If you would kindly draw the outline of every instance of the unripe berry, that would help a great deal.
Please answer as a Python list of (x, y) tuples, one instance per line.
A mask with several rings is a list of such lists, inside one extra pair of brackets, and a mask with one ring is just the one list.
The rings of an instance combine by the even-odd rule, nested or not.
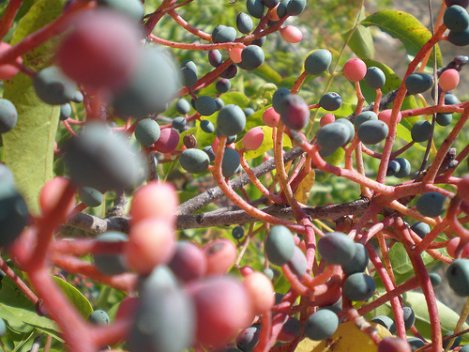
[(255, 150), (259, 148), (262, 144), (264, 139), (264, 133), (261, 127), (254, 127), (245, 134), (242, 141), (243, 145), (246, 150)]
[(335, 117), (334, 114), (330, 114), (328, 113), (321, 117), (320, 122), (320, 126), (322, 127), (335, 121)]
[[(16, 65), (10, 64), (1, 64), (0, 67), (0, 80), (8, 80), (12, 78), (19, 72), (19, 68), (16, 67)], [(0, 42), (0, 55), (4, 55), (2, 54), (11, 48), (12, 47), (8, 44), (3, 42)], [(22, 58), (18, 57), (15, 61), (16, 64), (22, 64)]]
[(280, 34), (284, 40), (290, 43), (296, 43), (300, 42), (303, 38), (303, 35), (299, 28), (296, 27), (291, 25), (288, 25), (280, 29)]
[(253, 309), (256, 314), (261, 314), (270, 310), (275, 302), (274, 289), (271, 281), (263, 274), (259, 272), (254, 272), (244, 277), (243, 284), (248, 294), (251, 298)]
[(207, 266), (206, 275), (221, 275), (226, 274), (229, 270), (234, 264), (237, 256), (237, 250), (235, 245), (230, 241), (226, 239), (218, 239), (204, 246), (204, 252), (206, 256), (207, 260)]
[(269, 107), (271, 108), (266, 109), (262, 117), (264, 124), (270, 127), (277, 127), (280, 120), (280, 115), (275, 111), (273, 107)]
[(347, 79), (352, 82), (357, 82), (363, 79), (365, 76), (367, 72), (367, 67), (366, 65), (361, 59), (357, 58), (353, 58), (348, 60), (345, 64), (343, 68), (343, 73), (346, 78)]
[[(378, 119), (384, 122), (389, 126), (391, 118), (392, 110), (393, 109), (382, 110), (378, 115)], [(402, 116), (401, 112), (398, 112), (397, 115), (397, 123), (401, 122)]]
[(440, 75), (438, 83), (442, 90), (446, 92), (454, 89), (459, 85), (460, 77), (459, 73), (457, 70), (453, 69), (447, 69)]
[(228, 51), (230, 58), (233, 62), (238, 64), (239, 63), (242, 61), (242, 53), (245, 47), (237, 46), (229, 49), (228, 50)]

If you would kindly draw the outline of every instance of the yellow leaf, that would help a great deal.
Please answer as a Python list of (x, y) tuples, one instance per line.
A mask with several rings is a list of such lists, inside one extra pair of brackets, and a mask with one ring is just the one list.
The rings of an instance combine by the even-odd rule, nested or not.
[(310, 191), (314, 184), (315, 180), (315, 174), (314, 170), (311, 170), (303, 179), (299, 185), (295, 193), (295, 199), (299, 202), (304, 204), (307, 203), (309, 196)]
[[(377, 347), (367, 333), (361, 331), (354, 322), (348, 322), (340, 324), (335, 334), (330, 339), (323, 341), (314, 341), (306, 338), (301, 341), (295, 350), (295, 352), (377, 352)], [(379, 337), (383, 338), (392, 335), (389, 331), (379, 324), (371, 324), (377, 329)]]

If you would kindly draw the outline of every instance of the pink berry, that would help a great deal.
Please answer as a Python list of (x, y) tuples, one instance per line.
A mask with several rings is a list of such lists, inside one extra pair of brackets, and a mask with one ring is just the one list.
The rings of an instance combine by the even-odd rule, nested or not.
[(266, 109), (262, 117), (264, 124), (270, 127), (277, 127), (280, 120), (280, 115), (275, 111), (273, 107), (269, 107), (271, 108)]
[(206, 275), (220, 275), (224, 274), (234, 265), (237, 255), (237, 251), (235, 245), (230, 241), (226, 239), (218, 239), (204, 246), (204, 251), (207, 258), (207, 268)]
[[(378, 115), (379, 120), (383, 121), (384, 122), (389, 125), (392, 112), (391, 108), (380, 112)], [(402, 116), (401, 112), (398, 112), (397, 121), (398, 124), (401, 121), (402, 117)]]
[[(12, 78), (19, 72), (19, 67), (18, 69), (15, 65), (9, 64), (1, 64), (0, 67), (0, 80), (8, 80)], [(12, 47), (8, 44), (3, 42), (0, 42), (0, 55), (4, 54), (7, 51)], [(19, 57), (15, 60), (17, 64), (22, 64), (22, 59), (23, 58)]]
[(228, 50), (230, 58), (234, 63), (240, 63), (242, 60), (242, 52), (244, 49), (244, 47), (237, 46)]
[(404, 340), (396, 337), (385, 337), (378, 345), (378, 352), (411, 352), (412, 350), (410, 346), (407, 341)]
[(253, 273), (254, 273), (254, 269), (252, 267), (248, 266), (244, 266), (239, 269), (242, 276), (244, 276), (244, 277), (249, 275)]
[(469, 256), (469, 242), (462, 242), (461, 238), (459, 237), (455, 237), (450, 240), (447, 245), (447, 251), (450, 256), (454, 258), (468, 258)]
[(454, 69), (447, 69), (440, 75), (438, 84), (445, 93), (454, 89), (458, 86), (460, 80), (460, 76), (458, 71)]
[(297, 43), (301, 41), (303, 37), (303, 35), (299, 28), (296, 27), (291, 25), (288, 25), (280, 29), (280, 33), (283, 39), (288, 42), (291, 43)]
[(207, 259), (204, 252), (196, 245), (190, 242), (184, 241), (177, 242), (176, 250), (171, 260), (168, 265), (170, 268), (181, 281), (188, 282), (200, 278), (205, 275), (207, 268)]
[(158, 265), (166, 263), (171, 259), (176, 247), (176, 237), (175, 232), (171, 225), (164, 221), (153, 219), (148, 219), (131, 226), (129, 233), (129, 238), (125, 248), (125, 258), (129, 267), (140, 274), (148, 274)]
[(357, 58), (353, 58), (348, 60), (345, 64), (343, 68), (343, 73), (346, 78), (350, 81), (355, 82), (362, 80), (365, 76), (367, 72), (367, 67), (366, 65), (361, 59)]
[(332, 114), (328, 113), (321, 117), (320, 122), (320, 126), (322, 127), (335, 121), (335, 116)]
[(162, 153), (170, 153), (174, 151), (177, 147), (179, 143), (180, 137), (178, 131), (173, 128), (163, 128), (165, 129), (161, 129), (160, 136), (158, 140), (154, 145), (157, 150)]
[(131, 202), (130, 211), (131, 223), (134, 224), (147, 219), (160, 219), (172, 223), (174, 222), (178, 204), (178, 200), (176, 192), (171, 184), (156, 181), (152, 181), (146, 185), (142, 186), (135, 192)]
[(257, 314), (261, 314), (271, 309), (275, 302), (275, 294), (272, 283), (265, 275), (259, 272), (255, 272), (245, 277), (243, 284), (251, 299), (254, 311)]
[[(42, 213), (43, 214), (47, 214), (55, 208), (68, 184), (71, 181), (63, 177), (55, 177), (45, 183), (40, 192), (39, 197), (39, 203)], [(72, 196), (70, 200), (66, 205), (67, 213), (71, 212), (75, 205), (75, 200)]]
[(251, 129), (250, 129), (245, 135), (243, 139), (243, 145), (246, 150), (256, 150), (261, 146), (264, 139), (264, 133), (261, 127), (255, 127)]
[(139, 28), (127, 18), (116, 13), (102, 10), (98, 11), (86, 12), (79, 14), (72, 20), (73, 26), (60, 43), (57, 50), (56, 60), (63, 72), (77, 83), (97, 88), (103, 87), (112, 89), (124, 85), (134, 70), (138, 59), (141, 35)]

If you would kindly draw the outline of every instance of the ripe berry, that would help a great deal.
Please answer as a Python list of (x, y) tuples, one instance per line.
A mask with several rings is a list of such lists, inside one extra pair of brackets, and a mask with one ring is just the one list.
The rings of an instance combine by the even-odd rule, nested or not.
[(454, 105), (459, 104), (461, 103), (459, 99), (453, 94), (449, 93), (446, 93), (444, 99), (444, 104), (447, 105)]
[(441, 88), (444, 92), (450, 91), (454, 89), (459, 85), (460, 77), (459, 73), (457, 70), (453, 69), (447, 69), (440, 75), (438, 83)]
[(412, 350), (409, 344), (405, 340), (395, 337), (385, 337), (378, 345), (378, 352), (411, 352)]
[(417, 222), (411, 226), (410, 229), (416, 233), (419, 237), (424, 238), (431, 230), (430, 226), (427, 224), (423, 222)]
[(173, 128), (177, 130), (178, 132), (183, 133), (186, 128), (186, 126), (187, 122), (185, 117), (180, 116), (174, 118), (171, 123), (172, 127)]
[(357, 58), (353, 58), (348, 60), (345, 64), (343, 68), (343, 73), (346, 79), (347, 79), (352, 82), (357, 82), (363, 79), (365, 76), (367, 72), (367, 67), (366, 65), (361, 59)]
[(36, 74), (33, 79), (33, 86), (38, 97), (47, 104), (54, 105), (59, 105), (67, 103), (74, 98), (76, 91), (76, 87), (75, 83), (68, 79), (57, 67), (52, 66), (43, 69)]
[(339, 124), (343, 124), (348, 130), (348, 137), (346, 143), (347, 144), (352, 141), (355, 135), (355, 131), (354, 126), (347, 118), (339, 118), (341, 119), (337, 119), (335, 122)]
[(80, 84), (91, 87), (113, 89), (125, 85), (137, 65), (140, 45), (141, 34), (137, 24), (116, 12), (101, 10), (98, 11), (85, 12), (76, 16), (73, 21), (73, 29), (67, 33), (58, 46), (56, 56), (56, 61), (64, 73), (73, 80)]
[(239, 64), (240, 67), (247, 70), (253, 70), (255, 69), (264, 63), (265, 57), (264, 53), (261, 47), (254, 45), (249, 45), (242, 50), (241, 57), (242, 60)]
[(221, 25), (217, 25), (214, 29), (212, 33), (212, 42), (214, 43), (233, 42), (236, 38), (236, 30), (232, 27)]
[(291, 94), (290, 90), (284, 87), (279, 87), (274, 93), (272, 97), (272, 106), (278, 114), (282, 112), (283, 104), (283, 100), (288, 96)]
[(291, 25), (287, 25), (287, 26), (281, 28), (280, 30), (280, 34), (285, 41), (289, 43), (296, 43), (300, 42), (303, 38), (303, 35), (299, 28), (296, 27)]
[(272, 227), (266, 239), (265, 244), (265, 252), (270, 262), (277, 265), (283, 265), (293, 258), (295, 246), (293, 236), (289, 229), (281, 225), (277, 225)]
[(16, 109), (12, 102), (6, 99), (0, 99), (0, 134), (6, 133), (15, 127), (17, 123), (18, 118), (18, 114)]
[(281, 109), (282, 111), (280, 115), (282, 121), (289, 129), (296, 130), (300, 130), (305, 127), (309, 119), (309, 108), (305, 101), (301, 97), (297, 95), (289, 94), (282, 101), (282, 105)]
[(445, 201), (446, 197), (436, 192), (429, 192), (423, 194), (417, 199), (416, 206), (417, 209), (422, 215), (430, 217), (436, 217), (442, 214)]
[(414, 312), (412, 308), (407, 306), (404, 306), (403, 309), (403, 314), (405, 326), (406, 330), (409, 330), (414, 324), (415, 320), (415, 316)]
[(411, 130), (411, 135), (414, 142), (422, 142), (427, 141), (430, 137), (432, 133), (432, 124), (429, 122), (425, 120), (426, 121), (417, 121), (414, 125)]
[(441, 126), (447, 126), (451, 124), (453, 116), (451, 113), (437, 113), (436, 118), (436, 123)]
[(263, 5), (269, 8), (270, 9), (271, 9), (278, 5), (280, 1), (281, 0), (262, 0)]
[(211, 115), (217, 111), (217, 104), (214, 98), (213, 98), (209, 96), (200, 96), (195, 100), (194, 105), (195, 109), (203, 116), (207, 116)]
[(264, 113), (263, 114), (262, 119), (265, 125), (269, 126), (270, 127), (277, 127), (280, 120), (280, 116), (273, 107), (269, 107), (271, 108), (266, 109)]
[(237, 240), (239, 240), (243, 238), (245, 233), (244, 228), (241, 226), (235, 226), (232, 230), (232, 237)]
[(394, 160), (391, 160), (388, 165), (386, 176), (393, 176), (397, 173), (398, 173), (400, 169), (400, 165), (398, 161)]
[(246, 123), (246, 117), (242, 109), (238, 106), (233, 104), (229, 104), (221, 109), (217, 117), (217, 126), (218, 130), (222, 135), (229, 136), (235, 135), (243, 131), (245, 127)]
[(305, 0), (289, 0), (287, 4), (287, 14), (290, 16), (297, 16), (301, 14), (304, 10), (306, 6), (307, 1)]
[[(99, 272), (103, 274), (108, 276), (121, 274), (127, 271), (127, 268), (124, 259), (123, 255), (117, 254), (106, 254), (94, 254), (93, 257), (95, 265)], [(107, 232), (97, 236), (95, 241), (102, 242), (127, 242), (127, 236), (120, 232)]]
[(441, 276), (437, 273), (435, 272), (431, 272), (433, 273), (429, 273), (429, 276), (432, 286), (435, 287), (439, 286), (441, 284), (442, 280)]
[(181, 67), (181, 73), (184, 86), (191, 87), (197, 82), (198, 78), (197, 67), (193, 61), (186, 61)]
[(378, 118), (376, 114), (372, 111), (365, 111), (355, 116), (353, 122), (356, 129), (358, 130), (362, 123), (372, 120), (378, 120)]
[(191, 173), (200, 173), (205, 172), (208, 168), (210, 162), (209, 158), (207, 154), (201, 150), (193, 148), (187, 149), (182, 152), (179, 159), (182, 168), (187, 171)]
[(355, 273), (346, 278), (343, 287), (343, 292), (345, 296), (349, 299), (353, 301), (365, 301), (369, 299), (373, 294), (376, 288), (375, 283), (372, 277), (363, 273)]
[(465, 30), (469, 25), (469, 15), (464, 7), (457, 5), (452, 5), (446, 9), (443, 18), (443, 22), (450, 31), (460, 32)]
[(411, 166), (410, 162), (406, 159), (402, 158), (396, 158), (395, 160), (399, 165), (400, 166), (398, 171), (396, 171), (394, 176), (398, 177), (396, 178), (401, 178), (409, 176), (411, 171)]
[(259, 19), (263, 16), (264, 12), (264, 6), (261, 0), (247, 0), (246, 2), (246, 6), (247, 10), (252, 17), (259, 18)]
[(379, 324), (383, 326), (389, 331), (393, 334), (395, 334), (396, 330), (395, 324), (393, 320), (387, 316), (385, 315), (380, 315), (371, 319), (372, 322)]
[(413, 73), (408, 76), (405, 81), (406, 87), (409, 95), (415, 94), (422, 93), (430, 89), (433, 85), (433, 77), (429, 74), (417, 72), (418, 73)]
[(266, 312), (270, 310), (274, 304), (275, 300), (274, 289), (271, 281), (263, 274), (259, 272), (253, 272), (245, 277), (243, 281), (243, 285), (251, 299), (253, 309), (255, 314), (261, 314)]
[(328, 111), (334, 111), (340, 108), (342, 104), (342, 100), (341, 96), (337, 93), (333, 92), (328, 92), (330, 93), (327, 93), (321, 97), (319, 103), (320, 107)]
[(200, 126), (203, 131), (207, 133), (211, 133), (215, 132), (215, 127), (213, 123), (211, 121), (207, 120), (203, 120), (201, 121), (200, 122)]
[(230, 79), (236, 76), (237, 72), (237, 66), (233, 64), (232, 64), (224, 71), (219, 75), (223, 78)]
[(365, 144), (372, 145), (377, 144), (384, 140), (387, 136), (389, 131), (388, 126), (385, 122), (378, 120), (371, 120), (361, 124), (358, 130), (358, 139)]
[(386, 82), (386, 77), (384, 73), (380, 68), (372, 66), (367, 69), (367, 72), (364, 78), (366, 84), (370, 87), (374, 89), (380, 89), (383, 87)]
[(236, 24), (238, 31), (239, 31), (244, 34), (247, 34), (251, 32), (254, 26), (252, 19), (250, 16), (243, 12), (242, 12), (237, 15), (236, 20)]
[(451, 265), (447, 268), (446, 275), (447, 279), (450, 286), (457, 295), (462, 296), (469, 296), (469, 259), (455, 259)]
[(187, 100), (181, 98), (181, 99), (178, 100), (176, 104), (176, 110), (181, 114), (186, 114), (190, 111), (191, 107), (191, 106)]
[(157, 150), (162, 153), (170, 153), (174, 151), (177, 147), (179, 143), (180, 137), (178, 131), (173, 128), (165, 128), (160, 131), (160, 136), (157, 141), (154, 145)]
[(360, 243), (355, 243), (355, 253), (350, 262), (346, 265), (342, 266), (342, 268), (345, 274), (350, 275), (359, 272), (364, 272), (368, 264), (369, 259), (367, 251), (364, 245)]
[(332, 232), (327, 234), (323, 237), (319, 239), (318, 244), (318, 251), (322, 258), (326, 260), (329, 264), (337, 264), (345, 266), (349, 264), (352, 260), (355, 254), (356, 248), (354, 241), (349, 237), (345, 234), (341, 232)]
[(98, 0), (98, 5), (114, 10), (124, 15), (128, 16), (132, 19), (136, 21), (140, 21), (143, 17), (144, 13), (144, 8), (142, 4), (139, 0)]
[(72, 108), (70, 104), (68, 103), (67, 103), (60, 106), (60, 113), (59, 117), (61, 121), (67, 120), (67, 119), (71, 117), (72, 113)]
[(2, 209), (2, 215), (0, 218), (0, 247), (5, 247), (11, 244), (20, 234), (28, 223), (29, 217), (27, 206), (25, 201), (21, 194), (15, 189), (13, 184), (6, 182), (2, 179), (0, 185), (0, 209)]
[(422, 339), (415, 337), (410, 337), (406, 339), (408, 340), (407, 341), (413, 351), (415, 351), (425, 345), (425, 343)]
[(158, 123), (152, 119), (147, 118), (139, 121), (136, 126), (135, 131), (135, 136), (138, 141), (145, 147), (149, 147), (155, 143), (160, 137), (161, 132), (160, 127)]
[(222, 78), (216, 82), (216, 90), (220, 93), (224, 93), (228, 92), (231, 87), (231, 82), (227, 79)]
[(206, 275), (221, 275), (226, 274), (229, 270), (234, 264), (237, 256), (237, 250), (235, 245), (230, 241), (226, 239), (217, 239), (207, 244), (204, 248), (204, 252), (206, 256), (207, 260), (207, 268)]
[[(0, 64), (0, 80), (8, 80), (12, 78), (20, 71), (19, 69), (16, 65), (10, 64)], [(0, 55), (2, 54), (11, 48), (12, 47), (8, 44), (3, 42), (0, 42)], [(15, 61), (16, 64), (22, 64), (22, 60), (20, 56)]]
[(254, 348), (258, 342), (260, 333), (260, 325), (253, 325), (243, 330), (237, 337), (236, 340), (236, 345), (239, 349), (239, 351), (246, 352), (253, 352)]
[(174, 254), (168, 264), (168, 266), (177, 277), (184, 282), (188, 282), (199, 279), (205, 275), (207, 270), (207, 259), (203, 251), (193, 243), (185, 241), (178, 241)]
[(212, 146), (207, 146), (202, 149), (207, 155), (208, 155), (211, 162), (213, 162), (215, 159), (215, 154), (213, 150)]
[(89, 207), (95, 207), (100, 206), (103, 200), (103, 194), (97, 190), (93, 188), (89, 187), (81, 187), (78, 192), (81, 201)]
[(110, 323), (110, 319), (108, 313), (103, 310), (94, 310), (89, 317), (89, 320), (92, 324), (97, 325), (107, 325)]
[(307, 261), (305, 256), (302, 250), (296, 246), (295, 245), (293, 257), (289, 260), (288, 265), (291, 270), (299, 277), (301, 278), (306, 272), (307, 268)]
[(262, 128), (260, 127), (254, 127), (246, 133), (242, 140), (243, 146), (245, 150), (257, 150), (262, 144), (264, 140), (264, 132)]
[(328, 309), (321, 309), (316, 312), (310, 315), (306, 321), (305, 328), (305, 336), (313, 340), (324, 340), (330, 338), (334, 334), (338, 327), (339, 323), (339, 319), (336, 313)]
[(230, 148), (226, 148), (224, 152), (222, 163), (221, 168), (222, 166), (222, 173), (224, 177), (230, 177), (237, 172), (240, 166), (240, 158), (239, 153), (235, 150)]
[(322, 127), (318, 131), (316, 136), (318, 145), (321, 151), (321, 152), (332, 153), (338, 148), (346, 144), (347, 140), (349, 139), (350, 133), (349, 129), (343, 124), (339, 124), (335, 122)]

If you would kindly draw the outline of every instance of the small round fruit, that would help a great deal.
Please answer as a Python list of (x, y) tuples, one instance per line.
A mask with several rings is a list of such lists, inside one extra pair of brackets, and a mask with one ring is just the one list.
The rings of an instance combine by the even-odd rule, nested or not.
[(332, 61), (332, 55), (329, 50), (323, 49), (318, 49), (311, 53), (306, 59), (304, 64), (304, 68), (307, 73), (313, 75), (317, 75), (322, 73), (329, 69), (329, 67)]
[(95, 325), (108, 325), (110, 322), (110, 318), (107, 312), (103, 310), (95, 310), (90, 314), (89, 319), (90, 322)]
[(465, 30), (469, 25), (469, 15), (467, 11), (464, 7), (457, 5), (452, 5), (446, 9), (443, 18), (443, 22), (450, 31), (460, 32)]
[(335, 122), (324, 126), (319, 129), (316, 136), (318, 145), (321, 151), (323, 150), (330, 151), (334, 151), (338, 148), (346, 144), (348, 140), (350, 135), (350, 131), (345, 125)]
[(355, 253), (351, 260), (348, 264), (343, 266), (342, 268), (345, 274), (350, 275), (356, 273), (365, 271), (368, 264), (369, 259), (367, 251), (364, 245), (360, 243), (355, 243)]
[(207, 133), (214, 133), (215, 131), (215, 127), (213, 123), (211, 121), (207, 120), (203, 120), (200, 122), (200, 126), (203, 131)]
[(296, 130), (300, 130), (305, 127), (309, 119), (309, 108), (304, 99), (297, 95), (289, 94), (282, 101), (282, 105), (281, 109), (282, 111), (280, 115), (282, 121), (289, 129)]
[(451, 43), (457, 46), (464, 46), (469, 45), (469, 27), (462, 31), (450, 31), (448, 35), (447, 40)]
[(292, 342), (295, 338), (299, 337), (302, 331), (302, 327), (300, 322), (298, 319), (290, 317), (283, 325), (281, 330), (278, 336), (278, 342)]
[(295, 246), (293, 235), (287, 227), (281, 225), (277, 225), (272, 227), (267, 238), (265, 242), (265, 252), (269, 261), (275, 264), (280, 266), (285, 264), (293, 258)]
[(384, 140), (387, 136), (389, 131), (388, 126), (385, 122), (378, 120), (371, 120), (365, 122), (361, 124), (358, 130), (358, 137), (363, 144), (372, 145), (377, 144)]
[(396, 158), (395, 161), (400, 164), (399, 165), (400, 167), (398, 171), (396, 171), (395, 176), (398, 178), (408, 177), (410, 175), (411, 171), (411, 166), (410, 162), (407, 159), (403, 158)]
[(429, 273), (429, 276), (432, 286), (435, 287), (439, 286), (442, 282), (442, 278), (441, 277), (438, 273), (434, 272), (430, 272), (432, 273)]
[[(389, 125), (390, 125), (392, 113), (392, 109), (388, 109), (381, 111), (378, 115), (378, 119), (384, 122)], [(398, 124), (402, 119), (402, 115), (400, 111), (398, 113), (397, 111), (397, 116), (396, 118)]]
[(257, 344), (259, 339), (260, 331), (260, 325), (253, 325), (243, 330), (237, 337), (236, 340), (236, 346), (240, 349), (237, 351), (248, 352), (252, 352)]
[(355, 131), (354, 126), (348, 119), (349, 118), (341, 118), (334, 121), (338, 124), (343, 124), (348, 130), (348, 137), (346, 143), (347, 144), (352, 141), (355, 135)]
[[(12, 64), (0, 64), (0, 80), (8, 80), (12, 78), (21, 71), (17, 65), (21, 65), (23, 61), (21, 57), (17, 57), (15, 61), (16, 65)], [(0, 55), (9, 50), (11, 47), (10, 45), (4, 42), (0, 42)]]
[(430, 234), (431, 229), (429, 225), (423, 222), (417, 222), (411, 226), (410, 229), (416, 233), (420, 238), (424, 238), (429, 232)]
[(220, 93), (225, 93), (229, 91), (231, 87), (231, 82), (227, 79), (222, 78), (216, 82), (216, 90)]
[(400, 166), (399, 162), (395, 160), (391, 160), (388, 165), (387, 172), (386, 171), (386, 176), (393, 176), (400, 171)]
[(304, 10), (306, 6), (307, 2), (306, 0), (289, 0), (287, 4), (287, 14), (290, 16), (297, 16), (301, 14)]
[(355, 116), (353, 122), (356, 129), (358, 130), (362, 123), (373, 120), (378, 120), (378, 116), (372, 111), (365, 111)]
[(375, 283), (372, 277), (363, 273), (356, 273), (349, 276), (345, 281), (343, 287), (343, 292), (345, 296), (349, 299), (353, 301), (365, 301), (369, 299), (373, 294), (376, 288)]
[(263, 64), (265, 59), (265, 56), (262, 48), (256, 45), (249, 45), (242, 50), (241, 57), (242, 61), (239, 64), (240, 67), (247, 70), (253, 70), (257, 68)]
[(179, 143), (180, 137), (178, 131), (173, 128), (165, 128), (160, 130), (160, 136), (154, 145), (157, 150), (162, 153), (170, 153), (174, 151), (177, 147)]
[(18, 118), (18, 113), (15, 106), (10, 100), (4, 99), (0, 99), (0, 134), (8, 132), (16, 126)]
[(264, 15), (264, 6), (261, 0), (247, 0), (246, 2), (246, 6), (247, 10), (251, 16), (252, 16), (259, 19)]
[(264, 140), (264, 132), (262, 128), (260, 127), (254, 127), (247, 132), (243, 138), (242, 142), (245, 150), (257, 150), (262, 144)]
[(89, 207), (96, 207), (102, 204), (103, 198), (103, 194), (97, 190), (91, 187), (81, 187), (78, 192), (81, 201)]
[(282, 112), (283, 104), (283, 100), (288, 96), (291, 94), (290, 90), (284, 87), (281, 87), (275, 91), (272, 97), (272, 106), (275, 111), (280, 114)]
[(437, 113), (436, 118), (436, 123), (439, 125), (444, 127), (450, 125), (452, 121), (453, 117), (454, 116), (450, 113)]
[(241, 226), (235, 226), (232, 230), (232, 237), (237, 240), (239, 240), (243, 238), (245, 233), (244, 228)]
[(1, 180), (0, 187), (0, 209), (2, 209), (0, 219), (0, 248), (8, 246), (13, 243), (23, 230), (28, 223), (29, 217), (27, 206), (23, 197), (15, 188), (13, 184)]
[(269, 107), (271, 108), (266, 109), (264, 113), (263, 114), (262, 119), (265, 125), (269, 126), (270, 127), (276, 127), (280, 121), (280, 116), (273, 107)]
[(183, 241), (178, 241), (174, 254), (168, 264), (168, 266), (177, 277), (184, 282), (188, 282), (199, 279), (205, 275), (207, 271), (207, 259), (204, 252), (197, 246), (191, 242)]
[[(123, 255), (119, 254), (106, 254), (94, 254), (93, 257), (95, 265), (98, 271), (105, 275), (111, 276), (112, 275), (118, 275), (123, 273), (127, 271), (127, 269)], [(97, 236), (95, 241), (108, 243), (111, 242), (127, 242), (127, 237), (124, 233), (118, 232), (107, 232)]]
[(255, 314), (262, 314), (270, 310), (273, 306), (275, 302), (275, 295), (274, 289), (272, 283), (267, 276), (259, 272), (253, 272), (245, 277), (243, 281), (243, 285), (251, 299), (253, 309)]
[(336, 313), (328, 309), (321, 309), (316, 312), (310, 315), (307, 319), (305, 325), (305, 335), (312, 340), (324, 340), (331, 337), (337, 329), (339, 324), (339, 319)]
[(148, 118), (139, 121), (136, 126), (135, 131), (135, 136), (138, 141), (145, 147), (149, 147), (155, 143), (160, 137), (161, 132), (159, 124), (155, 120)]
[(179, 99), (176, 104), (176, 110), (181, 114), (186, 114), (190, 111), (191, 107), (190, 103), (187, 100), (183, 99)]
[(207, 244), (204, 248), (204, 252), (207, 259), (207, 266), (206, 275), (223, 275), (227, 273), (234, 264), (236, 260), (237, 254), (237, 250), (235, 245), (230, 241), (226, 239), (217, 239)]
[(414, 125), (411, 130), (411, 134), (413, 141), (418, 143), (427, 141), (431, 136), (432, 134), (432, 124), (425, 120), (423, 121), (417, 121)]
[(385, 337), (378, 345), (378, 352), (411, 352), (412, 350), (410, 346), (407, 341), (396, 337)]
[(303, 35), (301, 31), (298, 27), (290, 25), (285, 26), (280, 29), (280, 34), (285, 41), (289, 43), (298, 43), (303, 39)]
[(12, 187), (15, 183), (14, 176), (10, 169), (6, 166), (5, 165), (0, 163), (0, 184), (5, 186), (8, 185), (12, 185)]
[(334, 264), (338, 264), (344, 266), (348, 265), (352, 260), (355, 254), (356, 250), (355, 242), (349, 237), (345, 234), (341, 232), (332, 232), (327, 234), (323, 237), (318, 240), (318, 251), (322, 258), (326, 260), (329, 263)]
[(209, 62), (213, 67), (217, 67), (221, 65), (223, 61), (222, 55), (220, 51), (218, 50), (212, 50), (208, 52), (208, 56)]
[(444, 99), (444, 104), (447, 105), (456, 105), (461, 103), (461, 102), (455, 95), (450, 93), (446, 93)]
[(76, 85), (61, 72), (57, 67), (52, 66), (43, 69), (36, 74), (33, 79), (33, 86), (38, 97), (44, 102), (51, 105), (61, 105), (70, 101), (74, 98), (76, 91)]
[(469, 259), (455, 259), (452, 263), (448, 268), (446, 272), (446, 276), (449, 284), (452, 289), (457, 295), (462, 296), (469, 296)]
[(60, 106), (60, 113), (59, 117), (61, 121), (64, 121), (71, 117), (72, 113), (72, 108), (70, 104), (68, 103), (67, 103)]
[(201, 150), (193, 148), (187, 149), (182, 152), (179, 159), (182, 168), (187, 171), (191, 173), (200, 173), (205, 172), (208, 168), (210, 162), (209, 158), (207, 154)]
[(301, 278), (306, 272), (307, 268), (307, 261), (305, 256), (302, 250), (296, 246), (295, 245), (293, 257), (289, 260), (288, 265), (294, 274)]
[(422, 93), (430, 89), (433, 85), (433, 77), (429, 74), (417, 72), (418, 73), (413, 73), (408, 76), (405, 81), (407, 90), (409, 94), (415, 94)]
[(235, 135), (243, 131), (245, 127), (246, 123), (246, 117), (242, 109), (238, 106), (233, 104), (229, 104), (222, 108), (218, 114), (217, 119), (217, 126), (218, 130), (222, 135), (229, 136)]
[(236, 38), (236, 30), (232, 27), (227, 26), (223, 25), (219, 25), (214, 28), (214, 29), (212, 33), (212, 42), (215, 43), (233, 42)]
[(454, 89), (458, 86), (460, 81), (460, 77), (459, 72), (455, 69), (447, 69), (440, 75), (438, 83), (441, 88), (444, 92), (450, 91)]
[(404, 306), (403, 309), (403, 314), (405, 326), (406, 330), (408, 330), (414, 325), (415, 319), (415, 314), (412, 308), (407, 306)]
[(186, 61), (181, 67), (181, 72), (183, 83), (186, 87), (191, 87), (197, 83), (198, 77), (197, 68), (196, 64), (192, 61)]
[(430, 217), (436, 217), (442, 214), (446, 197), (439, 193), (435, 192), (429, 192), (422, 195), (417, 199), (416, 206), (417, 209), (422, 215)]
[(237, 15), (236, 20), (236, 24), (237, 28), (241, 33), (246, 34), (250, 33), (253, 29), (254, 25), (251, 17), (247, 14), (243, 12), (241, 12)]
[(224, 177), (230, 177), (235, 174), (238, 170), (240, 166), (240, 158), (239, 153), (235, 150), (230, 148), (226, 148), (223, 156), (222, 163), (221, 168), (222, 166), (222, 173)]
[(180, 117), (175, 117), (172, 121), (171, 126), (179, 132), (181, 133), (185, 131), (187, 123), (187, 121), (185, 117), (179, 116)]
[(217, 104), (214, 98), (213, 98), (209, 96), (200, 96), (195, 100), (194, 105), (195, 109), (203, 116), (207, 116), (211, 115), (217, 111)]
[(353, 58), (348, 60), (345, 64), (343, 68), (343, 73), (346, 79), (352, 82), (357, 82), (363, 79), (365, 76), (367, 72), (367, 67), (366, 65), (361, 59), (357, 58)]
[(233, 65), (228, 66), (228, 68), (220, 74), (220, 77), (228, 79), (230, 79), (236, 76), (238, 70), (236, 65), (235, 64), (231, 64)]
[(372, 66), (367, 69), (367, 72), (364, 78), (366, 84), (370, 87), (374, 89), (380, 89), (383, 87), (386, 82), (386, 77), (384, 73), (380, 68)]
[(330, 93), (327, 93), (321, 97), (319, 103), (320, 107), (328, 111), (334, 111), (340, 108), (342, 104), (342, 98), (338, 93), (332, 92), (328, 92)]
[(371, 319), (372, 322), (379, 324), (383, 326), (393, 334), (395, 334), (396, 330), (395, 324), (393, 320), (387, 316), (385, 315), (380, 315)]

